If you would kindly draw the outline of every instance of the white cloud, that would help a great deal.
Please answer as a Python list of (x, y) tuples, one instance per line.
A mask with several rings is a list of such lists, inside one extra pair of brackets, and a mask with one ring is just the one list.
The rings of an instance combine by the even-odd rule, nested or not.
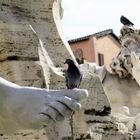
[(119, 20), (120, 16), (124, 15), (134, 22), (136, 26), (140, 28), (139, 8), (140, 6), (139, 5), (140, 1), (138, 0), (115, 0), (117, 1), (109, 0), (63, 0), (64, 14), (64, 16), (62, 20), (63, 30), (64, 28), (64, 34), (72, 38), (83, 35), (83, 34), (88, 35), (88, 34), (111, 28), (118, 34), (120, 29), (122, 26)]

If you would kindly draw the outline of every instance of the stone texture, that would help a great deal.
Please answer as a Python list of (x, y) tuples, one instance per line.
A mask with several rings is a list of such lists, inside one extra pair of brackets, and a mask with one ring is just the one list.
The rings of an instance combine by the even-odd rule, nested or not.
[(33, 32), (28, 25), (22, 26), (24, 25), (6, 23), (2, 21), (0, 21), (0, 64), (1, 66), (0, 75), (10, 81), (22, 85), (32, 86), (41, 87), (45, 87), (45, 81), (44, 81), (42, 68), (39, 64), (38, 45), (38, 41), (37, 37)]
[[(11, 81), (12, 82), (16, 83), (20, 85), (31, 86), (40, 87), (44, 87), (45, 85), (43, 77), (42, 68), (41, 66), (37, 64), (37, 61), (23, 61), (19, 60), (21, 61), (17, 61), (13, 60), (15, 61), (5, 61), (0, 63), (2, 64), (0, 64), (2, 68), (0, 70), (0, 76), (5, 78), (6, 79)], [(23, 76), (24, 74), (24, 78)]]
[(0, 55), (0, 61), (4, 61), (4, 60), (8, 59), (8, 57), (16, 56), (20, 58), (31, 60), (39, 60), (38, 57), (38, 51), (37, 46), (38, 42), (37, 37), (32, 31), (29, 26), (30, 25), (23, 25), (25, 26), (18, 24), (14, 24), (6, 23), (2, 21), (0, 21)]

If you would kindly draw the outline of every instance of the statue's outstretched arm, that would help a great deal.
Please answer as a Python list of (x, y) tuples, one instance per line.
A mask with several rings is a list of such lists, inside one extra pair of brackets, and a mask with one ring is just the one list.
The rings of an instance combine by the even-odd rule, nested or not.
[(70, 117), (73, 111), (75, 111), (81, 108), (81, 106), (80, 101), (85, 98), (86, 98), (88, 94), (86, 90), (79, 89), (67, 90), (50, 90), (32, 87), (22, 87), (12, 83), (2, 78), (0, 78), (0, 128), (2, 132), (2, 130), (5, 132), (13, 131), (26, 128), (35, 128), (33, 129), (40, 127), (44, 125), (51, 125), (51, 122), (60, 121), (64, 119), (66, 117)]

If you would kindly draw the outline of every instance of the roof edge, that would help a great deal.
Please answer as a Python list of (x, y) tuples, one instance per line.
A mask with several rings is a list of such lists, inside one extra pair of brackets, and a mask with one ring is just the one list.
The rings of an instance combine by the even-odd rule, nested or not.
[(70, 40), (68, 40), (68, 43), (75, 43), (76, 42), (88, 40), (90, 37), (91, 36), (96, 36), (94, 37), (99, 38), (109, 34), (112, 34), (115, 39), (120, 43), (120, 41), (117, 35), (115, 33), (114, 35), (113, 29), (108, 29), (106, 30), (105, 30), (92, 34), (85, 36), (77, 38)]

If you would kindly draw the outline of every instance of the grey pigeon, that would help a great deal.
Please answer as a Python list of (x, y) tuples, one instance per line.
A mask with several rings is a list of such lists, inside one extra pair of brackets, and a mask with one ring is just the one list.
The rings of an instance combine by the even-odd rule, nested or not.
[(75, 64), (73, 60), (69, 59), (67, 59), (64, 64), (67, 64), (68, 66), (68, 68), (65, 74), (66, 84), (67, 88), (69, 89), (78, 88), (82, 79), (82, 76), (79, 69)]
[(132, 26), (134, 25), (130, 20), (123, 16), (121, 16), (120, 20), (123, 25)]

